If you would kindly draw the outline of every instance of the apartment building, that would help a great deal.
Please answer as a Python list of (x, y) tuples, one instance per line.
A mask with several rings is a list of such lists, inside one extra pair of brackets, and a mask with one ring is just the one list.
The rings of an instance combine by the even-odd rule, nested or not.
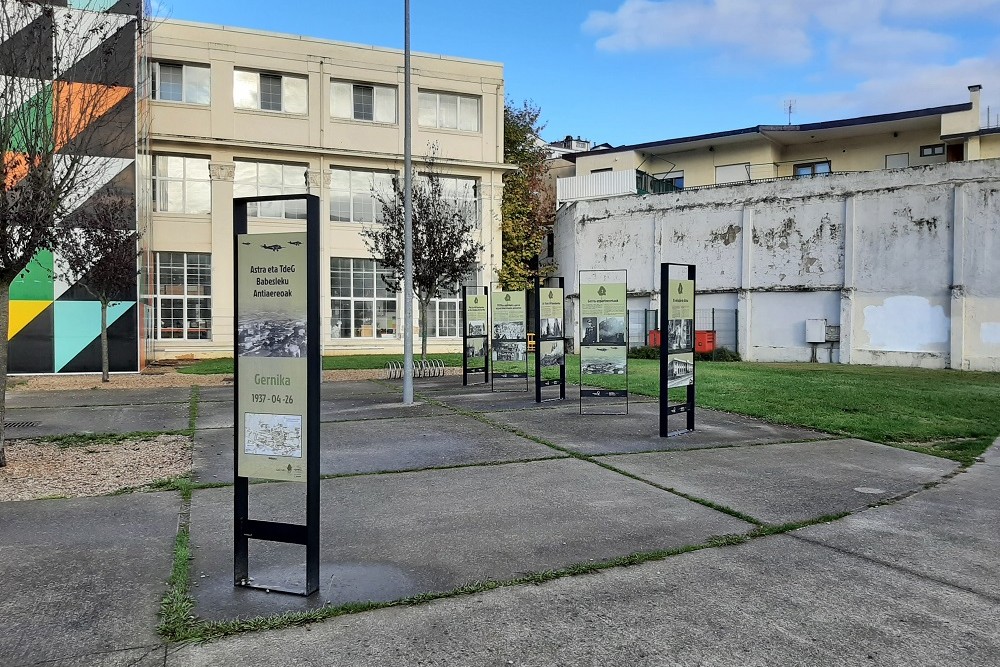
[[(380, 277), (386, 271), (366, 248), (360, 231), (378, 220), (379, 206), (374, 192), (390, 190), (393, 177), (402, 176), (404, 144), (404, 76), (402, 51), (224, 26), (166, 20), (154, 27), (148, 53), (149, 152), (139, 176), (151, 185), (143, 302), (143, 334), (148, 358), (232, 355), (233, 329), (232, 201), (233, 197), (299, 193), (319, 194), (321, 202), (322, 281), (323, 345), (325, 354), (377, 351), (402, 351), (402, 295), (387, 290)], [(481, 272), (470, 282), (489, 283), (501, 264), (500, 202), (502, 193), (504, 80), (502, 64), (414, 52), (412, 56), (413, 153), (418, 179), (432, 154), (446, 193), (473, 216), (477, 239), (484, 247)], [(429, 347), (436, 350), (460, 350), (460, 293), (437, 298), (428, 312)], [(251, 207), (251, 233), (302, 229), (305, 206), (286, 202)]]
[(624, 195), (671, 192), (678, 189), (832, 173), (872, 171), (967, 160), (1000, 157), (1000, 128), (981, 127), (980, 85), (969, 86), (969, 101), (952, 105), (798, 125), (764, 125), (609, 148), (601, 148), (562, 155), (554, 164), (560, 176), (556, 183), (559, 203)]

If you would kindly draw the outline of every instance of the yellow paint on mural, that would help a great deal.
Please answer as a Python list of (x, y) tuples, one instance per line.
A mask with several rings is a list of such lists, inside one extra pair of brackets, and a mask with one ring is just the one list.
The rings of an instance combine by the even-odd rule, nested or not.
[(9, 302), (9, 316), (8, 341), (12, 338), (48, 307), (51, 301), (13, 300)]

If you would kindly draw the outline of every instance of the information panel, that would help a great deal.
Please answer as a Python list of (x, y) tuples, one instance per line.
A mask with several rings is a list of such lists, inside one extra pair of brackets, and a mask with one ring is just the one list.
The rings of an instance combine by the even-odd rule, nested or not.
[(565, 330), (564, 279), (560, 277), (549, 277), (545, 279), (549, 284), (544, 286), (537, 275), (534, 279), (534, 308), (537, 316), (534, 320), (534, 331), (536, 343), (535, 356), (535, 398), (540, 404), (543, 400), (543, 387), (557, 386), (559, 390), (558, 400), (565, 399), (566, 388), (565, 365)]
[[(625, 271), (594, 271), (581, 273), (580, 288), (580, 330), (581, 412), (583, 412), (583, 398), (624, 398), (627, 414), (628, 383), (627, 374), (627, 295)], [(598, 282), (584, 282), (584, 278), (617, 276), (619, 280), (602, 280)], [(599, 376), (611, 376), (617, 380)], [(590, 388), (596, 385), (601, 388)]]
[[(665, 327), (660, 350), (660, 435), (665, 437), (694, 431), (695, 417), (695, 322), (696, 266), (685, 264), (663, 263), (661, 267), (661, 285), (666, 286), (663, 296), (661, 321)], [(684, 414), (686, 429), (671, 431), (668, 424), (670, 415)]]
[(527, 390), (528, 367), (527, 344), (527, 300), (525, 291), (494, 291), (491, 298), (492, 318), (492, 350), (493, 372), (491, 376), (495, 379), (526, 379), (525, 390)]
[(463, 385), (467, 385), (469, 374), (483, 373), (483, 382), (489, 382), (488, 375), (489, 364), (488, 355), (489, 351), (487, 342), (489, 338), (488, 325), (489, 310), (488, 308), (489, 298), (484, 287), (469, 287), (463, 287), (464, 319), (463, 345), (464, 349), (463, 362)]
[(236, 352), (239, 357), (239, 381), (237, 389), (238, 421), (238, 471), (240, 476), (286, 481), (306, 482), (308, 356), (307, 351), (307, 234), (303, 233), (245, 234), (238, 235), (237, 260), (238, 310), (237, 315)]

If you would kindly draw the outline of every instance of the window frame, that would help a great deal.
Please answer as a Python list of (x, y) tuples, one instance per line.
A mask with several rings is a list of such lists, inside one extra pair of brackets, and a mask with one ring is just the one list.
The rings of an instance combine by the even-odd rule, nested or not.
[[(296, 116), (308, 116), (309, 110), (309, 75), (293, 74), (244, 68), (234, 68), (233, 87), (233, 101), (234, 109), (238, 111), (260, 111), (266, 113), (291, 115)], [(240, 83), (241, 75), (252, 75), (256, 76), (255, 106), (244, 105), (237, 98), (237, 87)], [(281, 109), (265, 108), (264, 103), (265, 96), (261, 77), (267, 77), (278, 80)], [(301, 82), (305, 96), (302, 105), (302, 110), (288, 110), (291, 93), (291, 89), (287, 83), (294, 81)]]
[(946, 156), (946, 149), (944, 143), (925, 145), (920, 146), (919, 154), (920, 158)]
[[(354, 81), (338, 79), (330, 79), (331, 86), (330, 93), (330, 118), (336, 120), (352, 121), (382, 125), (398, 125), (399, 119), (398, 101), (399, 97), (397, 85), (383, 83)], [(372, 118), (360, 118), (357, 113), (355, 103), (357, 88), (366, 88), (372, 90)], [(348, 87), (351, 94), (345, 104), (350, 113), (338, 113), (337, 109), (340, 105), (337, 99), (338, 90), (345, 93)], [(388, 111), (391, 110), (392, 120), (380, 120), (380, 111)], [(392, 95), (392, 102), (380, 102), (380, 90), (383, 96), (389, 91)]]
[[(331, 257), (329, 266), (331, 313), (329, 335), (332, 340), (357, 339), (399, 338), (400, 332), (399, 307), (400, 293), (388, 289), (380, 277), (390, 272), (379, 265), (379, 260), (362, 257)], [(334, 283), (335, 263), (348, 262), (348, 286)], [(388, 318), (391, 310), (393, 327), (380, 327), (380, 306), (385, 307), (384, 316)], [(370, 313), (370, 321), (357, 323), (360, 305), (361, 311)], [(348, 321), (345, 325), (337, 314), (344, 312), (345, 305)], [(337, 266), (337, 275), (344, 277), (343, 264)], [(370, 276), (373, 282), (370, 288), (363, 282)], [(363, 263), (370, 263), (371, 271), (363, 267)], [(370, 333), (365, 335), (366, 328)]]
[[(150, 98), (155, 101), (179, 104), (188, 104), (200, 106), (211, 106), (211, 66), (206, 64), (179, 62), (164, 60), (150, 60), (149, 65), (150, 86), (149, 90)], [(162, 66), (175, 67), (181, 67), (181, 100), (167, 99), (160, 96), (162, 89), (162, 75), (160, 70)], [(194, 69), (205, 70), (208, 75), (207, 99), (203, 102), (191, 99), (188, 83), (190, 79), (189, 71)]]
[[(152, 307), (153, 338), (158, 341), (171, 340), (193, 341), (198, 340), (213, 340), (213, 309), (211, 253), (199, 253), (180, 251), (153, 251), (152, 292), (144, 298)], [(179, 302), (179, 318), (169, 318), (179, 322), (179, 327), (164, 327), (163, 302)], [(181, 269), (181, 281), (164, 284), (164, 255), (175, 261), (166, 264), (166, 268)], [(207, 305), (207, 318), (190, 318), (192, 314), (196, 315), (205, 314)], [(192, 276), (204, 278), (199, 282), (188, 282)], [(204, 326), (194, 327), (191, 322), (203, 322)], [(163, 336), (166, 330), (180, 335)], [(199, 304), (192, 307), (193, 302), (203, 302)], [(171, 303), (172, 312), (177, 306)], [(201, 288), (197, 293), (191, 291)], [(165, 289), (169, 286), (175, 289)]]
[[(212, 211), (211, 192), (211, 179), (208, 166), (212, 158), (205, 156), (155, 152), (151, 154), (152, 211), (159, 214), (190, 215), (211, 215)], [(181, 182), (182, 202), (181, 210), (168, 210), (161, 209), (162, 198), (159, 194), (159, 185), (166, 182), (171, 183)], [(208, 187), (208, 205), (207, 210), (188, 211), (188, 183), (206, 183)], [(183, 175), (179, 178), (167, 175), (157, 175), (157, 165), (159, 157), (168, 158), (178, 158), (183, 160)], [(205, 178), (188, 178), (189, 160), (203, 160), (205, 164)]]
[[(295, 194), (308, 194), (308, 188), (306, 182), (308, 177), (309, 165), (300, 163), (291, 163), (241, 158), (235, 158), (236, 171), (233, 184), (235, 197)], [(306, 205), (305, 200), (295, 201), (255, 202), (248, 203), (247, 217), (268, 220), (306, 220)], [(280, 186), (273, 184), (261, 183), (260, 172), (260, 165), (276, 166), (281, 168), (282, 177)], [(242, 165), (254, 165), (255, 169), (254, 190), (253, 194), (241, 192), (242, 188), (247, 187), (249, 183), (241, 182), (239, 174)], [(301, 185), (289, 184), (285, 179), (286, 170), (289, 171), (303, 169), (303, 176)], [(280, 207), (281, 216), (260, 215), (261, 204), (276, 209)], [(267, 188), (268, 192), (261, 192), (262, 188)], [(280, 188), (280, 192), (272, 191)]]
[[(418, 126), (427, 129), (445, 130), (473, 134), (482, 132), (483, 120), (483, 104), (481, 95), (472, 95), (454, 92), (429, 90), (418, 90), (417, 116)], [(455, 127), (443, 125), (442, 120), (441, 101), (442, 97), (456, 97), (455, 120)], [(462, 128), (462, 114), (463, 100), (476, 102), (476, 111), (475, 115), (476, 123), (475, 129)], [(425, 99), (433, 95), (435, 112), (435, 124), (431, 125), (423, 122), (421, 118), (421, 108)]]
[[(792, 173), (793, 177), (800, 178), (804, 178), (813, 177), (817, 175), (832, 173), (832, 166), (830, 160), (816, 160), (814, 161), (793, 164)], [(810, 173), (797, 173), (799, 169), (809, 168)], [(817, 171), (815, 167), (825, 165), (826, 171)]]
[[(328, 172), (331, 177), (328, 197), (329, 209), (329, 219), (331, 223), (346, 224), (382, 224), (382, 215), (380, 202), (372, 190), (373, 185), (377, 188), (376, 176), (387, 176), (389, 180), (387, 184), (387, 193), (392, 194), (392, 181), (399, 177), (399, 172), (336, 166), (330, 166)], [(355, 216), (356, 204), (356, 198), (364, 193), (354, 189), (355, 174), (368, 176), (370, 184), (366, 186), (368, 195), (372, 208), (372, 220), (362, 219)], [(334, 196), (338, 194), (343, 195), (344, 190), (334, 185), (334, 172), (347, 172), (347, 194), (350, 213), (347, 220), (335, 219), (335, 210), (339, 212), (342, 208), (334, 203)]]

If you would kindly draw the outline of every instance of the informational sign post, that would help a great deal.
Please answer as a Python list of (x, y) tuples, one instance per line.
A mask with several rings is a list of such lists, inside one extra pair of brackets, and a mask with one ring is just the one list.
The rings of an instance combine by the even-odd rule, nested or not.
[[(565, 322), (564, 279), (560, 277), (547, 278), (548, 286), (543, 285), (536, 274), (534, 281), (535, 323), (535, 401), (541, 404), (543, 387), (550, 386), (559, 386), (559, 399), (566, 399), (565, 348)], [(558, 377), (544, 377), (546, 369), (558, 369)]]
[[(527, 310), (526, 291), (497, 291), (495, 282), (490, 301), (492, 312), (491, 351), (493, 364), (491, 377), (493, 391), (528, 391)], [(508, 380), (524, 379), (524, 389), (497, 389), (496, 379)]]
[[(321, 375), (319, 293), (319, 199), (314, 195), (283, 196), (234, 199), (235, 402), (234, 581), (236, 586), (307, 595), (319, 589), (319, 395)], [(283, 581), (271, 582), (249, 577), (248, 546), (250, 539), (300, 544), (306, 546), (306, 580), (304, 590), (291, 590)], [(305, 525), (249, 519), (249, 478), (306, 484)], [(247, 228), (247, 204), (253, 202), (306, 199), (307, 217), (306, 231), (250, 234)]]
[(582, 415), (586, 403), (593, 403), (592, 399), (601, 399), (605, 405), (624, 405), (624, 413), (602, 411), (594, 414), (628, 414), (628, 376), (627, 343), (628, 339), (627, 294), (627, 270), (610, 271), (581, 271), (579, 275), (580, 303), (580, 398)]
[(489, 315), (489, 301), (488, 290), (484, 287), (471, 287), (465, 286), (463, 290), (463, 316), (464, 320), (463, 335), (463, 386), (468, 385), (470, 375), (483, 373), (483, 383), (489, 382), (489, 333), (488, 329)]
[[(661, 326), (665, 328), (661, 334), (660, 370), (660, 437), (667, 437), (693, 431), (695, 427), (695, 310), (696, 266), (685, 264), (663, 263), (661, 267)], [(686, 414), (686, 428), (674, 431), (669, 428), (669, 415)], [(685, 400), (670, 399), (670, 389), (685, 388)]]

